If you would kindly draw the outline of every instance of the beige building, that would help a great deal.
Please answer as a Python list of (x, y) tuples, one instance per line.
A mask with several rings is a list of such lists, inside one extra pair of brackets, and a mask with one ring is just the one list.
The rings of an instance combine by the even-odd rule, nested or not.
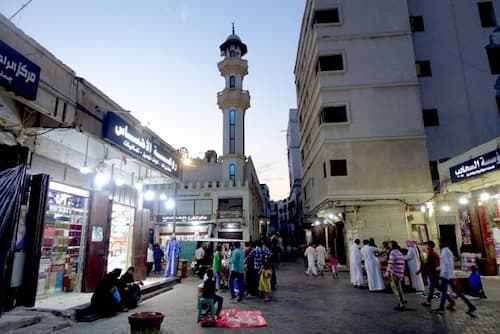
[[(421, 106), (413, 52), (413, 46), (406, 2), (395, 0), (367, 1), (354, 0), (344, 1), (308, 0), (306, 4), (299, 40), (295, 69), (302, 164), (302, 179), (304, 212), (313, 230), (319, 225), (329, 225), (328, 234), (335, 240), (342, 240), (340, 233), (345, 236), (344, 242), (333, 244), (339, 255), (355, 238), (366, 239), (373, 237), (379, 245), (384, 240), (394, 239), (402, 242), (420, 229), (431, 230), (417, 206), (433, 198), (421, 110)], [(370, 13), (359, 20), (361, 12)]]

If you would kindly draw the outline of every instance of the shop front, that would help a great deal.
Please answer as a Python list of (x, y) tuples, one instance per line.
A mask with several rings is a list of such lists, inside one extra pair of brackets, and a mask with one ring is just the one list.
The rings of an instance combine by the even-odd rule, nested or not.
[[(463, 270), (469, 271), (472, 265), (476, 265), (481, 275), (497, 275), (500, 264), (500, 240), (499, 236), (500, 220), (500, 150), (496, 145), (496, 141), (492, 141), (448, 161), (440, 165), (440, 176), (446, 176), (442, 180), (442, 186), (445, 190), (439, 204), (438, 210), (452, 212), (456, 212), (455, 225), (447, 225), (457, 233), (456, 247), (461, 254)], [(439, 224), (440, 232), (443, 225)]]

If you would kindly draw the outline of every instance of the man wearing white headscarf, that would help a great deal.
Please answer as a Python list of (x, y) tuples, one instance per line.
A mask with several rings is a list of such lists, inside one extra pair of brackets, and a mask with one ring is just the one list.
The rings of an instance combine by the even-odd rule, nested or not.
[(380, 291), (385, 289), (385, 284), (381, 272), (378, 260), (375, 253), (381, 253), (381, 250), (374, 246), (369, 245), (369, 240), (363, 240), (364, 245), (361, 250), (361, 253), (364, 259), (365, 263), (365, 267), (367, 274), (367, 279), (368, 283), (369, 291)]
[(361, 259), (361, 255), (359, 247), (360, 242), (357, 238), (351, 246), (350, 255), (350, 272), (351, 284), (355, 287), (359, 287), (364, 285), (364, 281), (362, 272)]
[(423, 280), (421, 274), (417, 274), (417, 272), (421, 266), (420, 253), (414, 241), (410, 240), (406, 240), (406, 244), (408, 248), (408, 253), (404, 258), (407, 262), (411, 280), (412, 286), (417, 292), (425, 291)]

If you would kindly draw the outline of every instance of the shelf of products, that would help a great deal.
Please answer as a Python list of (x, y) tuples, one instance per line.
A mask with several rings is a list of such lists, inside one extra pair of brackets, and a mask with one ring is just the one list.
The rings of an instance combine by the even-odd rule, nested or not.
[(45, 216), (45, 222), (42, 243), (42, 253), (38, 278), (38, 287), (37, 294), (41, 295), (64, 291), (72, 291), (79, 271), (80, 257), (80, 249), (84, 227), (87, 222), (87, 198), (58, 191), (53, 190), (49, 190), (47, 210)]

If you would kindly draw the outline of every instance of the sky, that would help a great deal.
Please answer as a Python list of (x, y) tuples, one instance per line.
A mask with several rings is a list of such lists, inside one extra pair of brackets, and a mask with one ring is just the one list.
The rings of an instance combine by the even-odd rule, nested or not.
[[(286, 198), (289, 192), (286, 139), (286, 132), (289, 109), (297, 107), (293, 73), (300, 27), (305, 0), (93, 0), (79, 1), (57, 0), (33, 0), (11, 21), (76, 72), (146, 124), (163, 139), (174, 147), (187, 147), (191, 157), (202, 157), (205, 151), (213, 149), (222, 155), (222, 114), (216, 103), (217, 92), (224, 89), (224, 80), (220, 75), (216, 64), (221, 60), (219, 46), (231, 33), (231, 23), (235, 23), (236, 33), (247, 46), (248, 74), (245, 78), (243, 89), (250, 90), (251, 106), (246, 112), (245, 127), (246, 134), (245, 153), (252, 157), (260, 182), (269, 185), (271, 198), (275, 200)], [(29, 0), (1, 0), (0, 13), (9, 18)]]

